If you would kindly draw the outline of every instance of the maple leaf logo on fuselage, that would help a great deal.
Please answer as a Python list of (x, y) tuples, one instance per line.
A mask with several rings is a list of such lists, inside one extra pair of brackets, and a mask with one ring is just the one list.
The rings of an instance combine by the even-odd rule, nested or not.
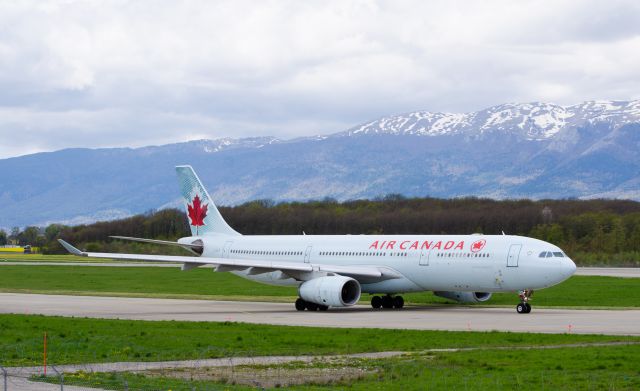
[(476, 252), (481, 251), (484, 247), (486, 243), (486, 240), (482, 239), (476, 241), (471, 244), (471, 251), (475, 253)]
[(208, 204), (202, 204), (199, 195), (196, 195), (192, 201), (192, 204), (188, 204), (187, 207), (188, 211), (188, 215), (191, 221), (191, 225), (197, 227), (205, 225), (204, 220), (207, 215)]

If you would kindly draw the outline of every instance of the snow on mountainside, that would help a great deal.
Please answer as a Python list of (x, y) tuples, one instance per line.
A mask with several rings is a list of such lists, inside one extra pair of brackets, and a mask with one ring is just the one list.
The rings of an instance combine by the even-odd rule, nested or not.
[(634, 101), (592, 101), (570, 106), (562, 106), (546, 103), (503, 104), (472, 113), (434, 113), (425, 111), (389, 116), (357, 126), (339, 135), (346, 136), (369, 134), (381, 134), (437, 136), (451, 134), (481, 135), (488, 132), (508, 132), (518, 134), (530, 140), (541, 140), (551, 138), (564, 128), (605, 121), (610, 121), (620, 125), (640, 121), (640, 100)]
[(465, 114), (418, 112), (385, 117), (337, 134), (284, 140), (269, 137), (205, 140), (139, 148), (68, 149), (0, 160), (3, 183), (0, 193), (0, 228), (59, 222), (74, 224), (121, 217), (163, 207), (181, 205), (174, 174), (174, 165), (189, 164), (194, 167), (218, 204), (231, 205), (257, 199), (302, 200), (330, 197), (340, 200), (374, 197), (398, 192), (407, 196), (520, 198), (613, 197), (640, 199), (640, 102), (594, 101), (566, 107), (547, 103), (504, 104)]
[(159, 146), (153, 146), (138, 148), (141, 152), (151, 153), (159, 148), (172, 150), (174, 152), (183, 148), (187, 148), (201, 150), (207, 153), (214, 153), (229, 150), (247, 148), (259, 148), (281, 142), (278, 138), (269, 137), (254, 137), (237, 139), (233, 138), (207, 139), (195, 140), (184, 143), (178, 143)]

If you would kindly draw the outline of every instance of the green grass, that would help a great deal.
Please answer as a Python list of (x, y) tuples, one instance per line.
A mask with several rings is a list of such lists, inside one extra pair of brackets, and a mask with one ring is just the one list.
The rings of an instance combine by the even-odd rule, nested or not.
[[(64, 384), (96, 388), (101, 388), (107, 390), (160, 390), (181, 391), (206, 390), (234, 390), (232, 391), (256, 390), (256, 387), (243, 386), (239, 385), (229, 385), (199, 380), (190, 381), (174, 378), (155, 376), (146, 376), (143, 374), (126, 372), (124, 373), (102, 373), (81, 372), (72, 374), (65, 374), (64, 379)], [(41, 381), (54, 384), (59, 384), (59, 378), (56, 376), (34, 376), (31, 380)]]
[[(592, 276), (574, 276), (564, 282), (555, 286), (534, 292), (531, 303), (535, 306), (584, 307), (592, 308), (601, 307), (624, 307), (631, 308), (640, 306), (640, 278), (627, 278)], [(515, 306), (518, 300), (514, 293), (495, 293), (489, 301), (482, 304), (491, 305), (504, 305)], [(412, 303), (449, 302), (443, 299), (435, 298), (431, 293), (405, 294), (405, 299)]]
[[(297, 294), (296, 289), (291, 287), (279, 287), (256, 283), (228, 273), (215, 273), (209, 268), (182, 272), (177, 268), (137, 267), (85, 267), (63, 266), (3, 266), (0, 270), (0, 291), (13, 292), (124, 296), (218, 299), (291, 301)], [(535, 292), (532, 303), (536, 306), (587, 307), (591, 308), (604, 307), (640, 307), (640, 279), (634, 278), (600, 277), (594, 276), (575, 276), (556, 286)], [(404, 295), (406, 301), (411, 304), (430, 304), (445, 303), (450, 301), (434, 296), (431, 292)], [(492, 299), (482, 305), (500, 305), (515, 306), (518, 297), (513, 293), (493, 294)], [(369, 295), (363, 295), (363, 302), (369, 301)]]
[(128, 361), (155, 361), (210, 358), (233, 356), (280, 355), (302, 354), (309, 355), (388, 351), (415, 351), (438, 348), (555, 345), (596, 342), (627, 341), (640, 342), (639, 337), (561, 334), (506, 333), (494, 332), (462, 332), (378, 329), (348, 329), (261, 325), (226, 322), (139, 321), (54, 317), (31, 315), (0, 315), (0, 366), (42, 365), (43, 333), (48, 335), (49, 364), (54, 365), (74, 363)]
[(63, 266), (3, 266), (0, 270), (0, 291), (27, 292), (78, 293), (89, 294), (94, 293), (117, 293), (143, 296), (148, 294), (153, 296), (178, 297), (185, 295), (206, 297), (242, 295), (247, 296), (296, 296), (296, 288), (279, 287), (260, 284), (238, 277), (229, 273), (216, 273), (210, 268), (181, 272), (179, 268), (141, 267), (85, 267)]
[(94, 262), (98, 263), (103, 262), (115, 262), (109, 259), (94, 258), (80, 257), (68, 254), (64, 255), (54, 255), (32, 254), (28, 254), (1, 252), (0, 250), (0, 262), (76, 262), (74, 263)]
[[(366, 374), (356, 379), (344, 381), (337, 379), (326, 385), (295, 385), (290, 389), (322, 390), (326, 389), (381, 390), (449, 390), (453, 389), (472, 390), (560, 390), (635, 390), (640, 388), (640, 345), (627, 346), (515, 350), (510, 351), (490, 349), (471, 351), (418, 354), (395, 358), (374, 360), (351, 360), (336, 364), (342, 367), (353, 367), (367, 370)], [(110, 389), (123, 389), (125, 379), (130, 389), (163, 389), (178, 390), (207, 389), (244, 390), (250, 387), (234, 385), (233, 373), (225, 383), (183, 380), (164, 376), (127, 373), (80, 373), (76, 375), (65, 375), (65, 381), (69, 384), (100, 386)], [(273, 366), (253, 366), (254, 371), (270, 371), (280, 377), (286, 377), (287, 370), (303, 367), (327, 368), (327, 363), (295, 363)], [(47, 381), (55, 383), (58, 379), (51, 377)]]

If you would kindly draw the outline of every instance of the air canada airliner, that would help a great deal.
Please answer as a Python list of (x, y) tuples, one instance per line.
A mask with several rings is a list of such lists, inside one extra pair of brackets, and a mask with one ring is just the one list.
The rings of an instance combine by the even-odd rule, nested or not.
[(192, 256), (173, 256), (85, 252), (60, 239), (60, 243), (73, 255), (114, 259), (181, 263), (183, 271), (211, 264), (217, 272), (230, 272), (242, 277), (263, 283), (276, 285), (297, 286), (299, 296), (294, 305), (298, 311), (324, 311), (331, 307), (347, 307), (357, 304), (363, 293), (370, 294), (372, 308), (401, 308), (405, 305), (401, 293), (427, 291), (433, 291), (435, 295), (464, 303), (475, 303), (488, 301), (493, 292), (518, 292), (519, 300), (516, 309), (518, 313), (531, 313), (529, 301), (534, 290), (550, 287), (569, 278), (577, 270), (574, 262), (557, 246), (537, 239), (508, 235), (292, 235), (241, 235), (226, 223), (191, 166), (177, 166), (176, 171), (191, 230), (192, 236), (180, 238), (177, 242), (117, 236), (113, 238), (181, 247), (190, 252)]

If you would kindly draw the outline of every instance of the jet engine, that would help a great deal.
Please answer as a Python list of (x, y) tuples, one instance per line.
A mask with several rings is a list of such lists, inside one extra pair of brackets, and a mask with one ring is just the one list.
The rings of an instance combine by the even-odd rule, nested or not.
[(303, 300), (320, 305), (336, 307), (350, 306), (357, 303), (361, 295), (361, 287), (357, 280), (347, 277), (335, 275), (320, 277), (302, 283), (299, 287), (299, 295)]
[(438, 291), (434, 291), (434, 295), (441, 297), (457, 301), (461, 303), (475, 303), (484, 302), (490, 299), (492, 294), (488, 292), (474, 292)]

